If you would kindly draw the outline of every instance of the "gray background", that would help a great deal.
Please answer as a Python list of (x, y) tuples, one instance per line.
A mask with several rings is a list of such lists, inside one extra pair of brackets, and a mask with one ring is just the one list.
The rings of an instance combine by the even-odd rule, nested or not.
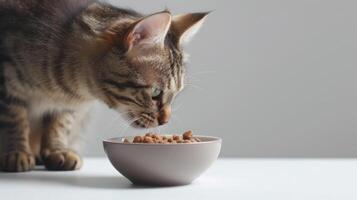
[[(156, 1), (139, 0), (133, 1), (110, 1), (118, 6), (129, 7), (147, 14), (168, 8), (175, 14), (185, 12), (214, 10), (200, 31), (186, 49), (191, 56), (191, 61), (188, 67), (189, 75), (188, 86), (175, 102), (173, 118), (168, 126), (160, 128), (160, 132), (171, 133), (191, 129), (198, 133), (223, 137), (224, 142), (221, 156), (258, 157), (357, 157), (357, 151), (357, 42), (357, 1), (297, 0), (247, 0), (243, 1), (201, 0), (184, 1), (180, 0)], [(101, 144), (101, 139), (115, 136), (139, 134), (144, 131), (130, 129), (117, 114), (98, 104), (93, 110), (91, 122), (83, 139), (86, 155), (93, 156), (104, 156)]]

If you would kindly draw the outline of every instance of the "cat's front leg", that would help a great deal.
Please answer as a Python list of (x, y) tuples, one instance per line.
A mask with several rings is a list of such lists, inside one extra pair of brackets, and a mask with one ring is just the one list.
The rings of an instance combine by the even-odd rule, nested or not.
[(76, 123), (75, 116), (72, 112), (63, 112), (59, 113), (53, 113), (49, 114), (44, 117), (44, 131), (41, 150), (41, 154), (45, 167), (49, 170), (60, 170), (62, 171), (79, 169), (82, 165), (82, 159), (74, 150), (70, 149), (68, 143), (73, 130), (74, 123)]
[(2, 171), (13, 172), (18, 172), (29, 171), (35, 167), (35, 160), (30, 148), (29, 141), (29, 135), (30, 129), (28, 120), (27, 115), (27, 110), (25, 102), (19, 99), (15, 98), (7, 98), (3, 94), (1, 99), (0, 97), (0, 132), (3, 144), (3, 151), (1, 157), (0, 164)]

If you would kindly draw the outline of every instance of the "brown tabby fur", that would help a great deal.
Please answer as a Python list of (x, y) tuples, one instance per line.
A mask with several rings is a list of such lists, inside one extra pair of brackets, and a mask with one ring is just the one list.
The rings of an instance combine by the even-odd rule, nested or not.
[[(167, 122), (170, 114), (170, 105), (174, 97), (183, 87), (183, 57), (180, 45), (180, 38), (184, 31), (205, 17), (206, 13), (187, 14), (183, 20), (173, 20), (164, 41), (164, 48), (153, 45), (144, 50), (129, 51), (127, 39), (131, 29), (144, 17), (134, 11), (117, 8), (107, 4), (88, 0), (0, 0), (0, 112), (1, 166), (2, 170), (11, 172), (26, 171), (33, 169), (35, 165), (35, 160), (43, 162), (48, 170), (72, 170), (80, 168), (82, 164), (80, 156), (71, 149), (71, 144), (75, 142), (90, 104), (99, 99), (113, 109), (127, 112), (126, 117), (135, 121), (137, 127), (153, 127)], [(152, 89), (155, 85), (162, 91), (158, 97), (152, 97)]]

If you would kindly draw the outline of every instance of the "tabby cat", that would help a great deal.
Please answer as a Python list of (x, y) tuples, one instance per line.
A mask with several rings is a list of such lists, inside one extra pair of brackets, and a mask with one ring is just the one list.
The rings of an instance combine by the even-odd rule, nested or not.
[(109, 107), (119, 112), (125, 112), (127, 118), (133, 120), (136, 127), (153, 127), (167, 123), (170, 117), (170, 105), (175, 97), (183, 88), (184, 71), (182, 46), (198, 29), (208, 13), (193, 13), (173, 16), (167, 11), (145, 16), (130, 10), (118, 8), (105, 3), (87, 0), (0, 0), (0, 109), (1, 167), (3, 171), (14, 172), (29, 171), (38, 163), (43, 163), (48, 170), (78, 170), (82, 164), (81, 158), (71, 147), (79, 133), (89, 106), (96, 100), (103, 102)]

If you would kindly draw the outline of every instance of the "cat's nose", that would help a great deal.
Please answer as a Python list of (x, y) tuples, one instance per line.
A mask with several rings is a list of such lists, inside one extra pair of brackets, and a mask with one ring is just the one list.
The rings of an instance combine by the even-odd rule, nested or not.
[(168, 123), (169, 120), (171, 115), (171, 107), (170, 105), (166, 105), (164, 106), (163, 106), (159, 113), (158, 118), (158, 124), (161, 125)]

